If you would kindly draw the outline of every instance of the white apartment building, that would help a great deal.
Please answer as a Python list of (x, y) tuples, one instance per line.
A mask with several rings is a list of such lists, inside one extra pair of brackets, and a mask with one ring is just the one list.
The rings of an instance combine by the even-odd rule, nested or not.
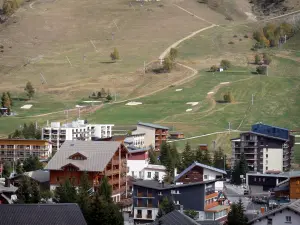
[(163, 181), (163, 180), (166, 175), (166, 167), (162, 165), (160, 165), (148, 164), (141, 172), (141, 179), (146, 180), (152, 180), (156, 177), (157, 177), (159, 181)]
[(134, 146), (138, 148), (142, 148), (146, 147), (145, 142), (145, 133), (135, 133), (137, 134), (133, 134), (125, 138), (124, 143), (125, 146)]
[(83, 120), (77, 120), (70, 123), (62, 124), (59, 122), (51, 122), (50, 126), (48, 125), (42, 129), (42, 139), (44, 139), (53, 142), (53, 148), (58, 150), (64, 142), (66, 140), (84, 140), (86, 141), (91, 140), (94, 138), (106, 138), (112, 136), (112, 130), (113, 124), (88, 124)]

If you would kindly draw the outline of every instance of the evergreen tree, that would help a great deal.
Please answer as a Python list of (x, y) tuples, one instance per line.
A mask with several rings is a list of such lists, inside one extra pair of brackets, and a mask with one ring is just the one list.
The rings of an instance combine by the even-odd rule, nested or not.
[(8, 96), (10, 102), (10, 106), (13, 106), (13, 103), (10, 92), (7, 92), (7, 96)]
[(159, 158), (162, 165), (166, 166), (168, 163), (169, 158), (170, 154), (170, 147), (168, 143), (164, 141), (164, 143), (163, 141), (160, 147), (160, 158)]
[(1, 104), (3, 108), (5, 108), (10, 109), (11, 107), (11, 102), (9, 97), (6, 92), (3, 92), (1, 100)]
[(17, 197), (17, 202), (15, 203), (23, 204), (27, 204), (32, 202), (32, 197), (31, 199), (32, 194), (32, 190), (30, 181), (28, 177), (23, 175), (22, 180), (16, 193)]
[(84, 215), (87, 215), (89, 210), (90, 204), (90, 199), (89, 192), (88, 192), (91, 188), (91, 187), (90, 183), (88, 179), (88, 175), (85, 171), (81, 177), (80, 181), (80, 185), (78, 189), (78, 204), (80, 207)]
[(12, 171), (12, 167), (10, 162), (4, 162), (3, 167), (2, 175), (4, 178), (8, 178), (10, 175)]
[(69, 179), (66, 179), (64, 183), (62, 184), (57, 188), (56, 189), (54, 194), (55, 194), (56, 201), (59, 203), (76, 203), (77, 201), (77, 193), (76, 189), (71, 183)]
[(114, 48), (114, 50), (110, 55), (110, 56), (113, 61), (121, 59), (120, 58), (119, 53), (117, 49), (118, 48)]
[(203, 159), (202, 163), (206, 165), (212, 165), (212, 161), (211, 156), (209, 150), (205, 150), (204, 152)]
[(239, 164), (241, 175), (244, 175), (245, 178), (246, 174), (249, 170), (249, 169), (244, 153), (241, 153)]
[(112, 197), (111, 199), (112, 193), (112, 187), (108, 182), (108, 180), (106, 176), (104, 176), (101, 181), (100, 187), (99, 187), (98, 191), (99, 195), (103, 198), (103, 200), (109, 203), (113, 202), (112, 201)]
[(163, 216), (164, 215), (169, 213), (175, 210), (175, 205), (173, 201), (169, 199), (167, 198), (169, 197), (164, 197), (162, 201), (159, 205), (159, 211), (157, 215), (157, 219)]
[(172, 62), (173, 61), (174, 62), (178, 55), (178, 50), (174, 48), (171, 48), (170, 51), (169, 56)]
[(27, 132), (28, 138), (34, 138), (36, 133), (36, 128), (34, 124), (34, 123), (31, 122), (28, 127), (28, 134)]
[(261, 63), (261, 58), (259, 54), (256, 54), (255, 57), (255, 64), (260, 65)]
[(111, 101), (112, 99), (111, 95), (109, 93), (106, 98), (107, 101)]
[(191, 165), (194, 161), (195, 157), (194, 153), (191, 149), (191, 147), (188, 142), (187, 142), (185, 146), (185, 148), (182, 154), (182, 169), (184, 169)]
[(243, 204), (241, 198), (240, 198), (237, 204), (237, 209), (239, 214), (240, 222), (241, 225), (247, 224), (248, 220), (248, 218), (244, 215), (245, 211), (244, 205)]
[(31, 154), (31, 156), (24, 160), (23, 165), (23, 170), (26, 172), (38, 170), (43, 169), (43, 165), (39, 160), (37, 156), (32, 156)]
[(198, 149), (195, 154), (195, 160), (200, 163), (203, 163), (203, 151), (199, 149)]
[(173, 143), (171, 147), (170, 145), (170, 150), (171, 156), (173, 160), (174, 165), (172, 166), (175, 168), (177, 168), (181, 166), (181, 159), (179, 154), (175, 143)]
[(31, 203), (40, 203), (41, 201), (41, 195), (40, 188), (37, 182), (33, 181), (31, 186), (32, 192), (31, 199)]
[(173, 67), (173, 61), (169, 58), (171, 57), (166, 57), (165, 59), (164, 57), (163, 64), (163, 70), (166, 72), (171, 72), (171, 71)]
[(28, 139), (29, 138), (29, 134), (27, 125), (25, 122), (22, 129), (22, 133), (25, 139)]
[(34, 96), (35, 92), (35, 90), (32, 85), (31, 82), (28, 81), (25, 87), (25, 89), (24, 89), (29, 99), (30, 99)]
[(148, 151), (149, 157), (149, 163), (151, 164), (155, 164), (155, 165), (159, 164), (158, 161), (157, 156), (153, 149), (153, 147)]
[(247, 225), (248, 218), (244, 215), (244, 208), (240, 199), (238, 203), (234, 203), (231, 205), (231, 209), (229, 213), (228, 214), (227, 221), (227, 225)]
[(225, 166), (225, 155), (222, 149), (220, 148), (216, 151), (214, 151), (213, 164), (214, 167), (218, 168), (223, 170)]
[(16, 166), (16, 173), (19, 174), (23, 174), (23, 167), (20, 160), (18, 160)]

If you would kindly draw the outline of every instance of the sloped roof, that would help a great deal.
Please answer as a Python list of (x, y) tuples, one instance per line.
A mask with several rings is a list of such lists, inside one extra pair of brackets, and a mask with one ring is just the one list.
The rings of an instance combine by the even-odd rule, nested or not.
[(23, 174), (41, 183), (46, 182), (48, 182), (50, 179), (50, 175), (49, 171), (41, 170), (38, 170), (34, 171), (26, 172)]
[(300, 199), (298, 200), (297, 200), (289, 204), (287, 204), (278, 208), (269, 211), (260, 216), (259, 216), (248, 222), (248, 224), (252, 224), (256, 222), (258, 220), (260, 220), (266, 218), (271, 215), (275, 213), (277, 213), (285, 209), (288, 209), (293, 211), (297, 213), (300, 213)]
[(5, 184), (6, 183), (0, 182), (0, 193), (15, 193), (17, 191), (18, 187), (16, 187), (11, 184), (10, 183), (10, 187), (6, 187)]
[(212, 167), (201, 163), (195, 162), (192, 164), (178, 175), (176, 176), (174, 180), (176, 181), (177, 180), (189, 171), (196, 166), (197, 166), (208, 169), (209, 170), (210, 170), (221, 173), (221, 174), (225, 174), (225, 175), (227, 174), (226, 171), (218, 169), (219, 168)]
[(0, 204), (0, 212), (1, 218), (0, 223), (7, 225), (33, 225), (31, 224), (38, 225), (87, 225), (87, 224), (79, 207), (77, 204)]
[(153, 222), (151, 225), (159, 225), (161, 220), (162, 223), (160, 224), (167, 225), (199, 225), (198, 223), (189, 217), (185, 215), (186, 214), (180, 212), (176, 210), (173, 211), (163, 216), (158, 220)]
[(158, 129), (165, 129), (169, 130), (169, 128), (167, 127), (156, 124), (148, 123), (139, 122), (138, 125), (149, 127), (155, 128)]
[[(52, 170), (61, 170), (62, 167), (68, 164), (71, 164), (79, 168), (80, 171), (103, 171), (106, 166), (111, 159), (118, 148), (121, 144), (121, 142), (111, 141), (81, 141), (78, 140), (74, 141), (65, 141), (61, 147), (49, 162), (45, 169)], [(70, 156), (77, 152), (82, 154), (88, 158), (84, 160), (77, 160), (69, 159)]]

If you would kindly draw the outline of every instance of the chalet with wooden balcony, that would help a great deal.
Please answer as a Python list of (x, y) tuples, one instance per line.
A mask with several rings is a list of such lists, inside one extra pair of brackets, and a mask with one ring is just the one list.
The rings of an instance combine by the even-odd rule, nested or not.
[(157, 124), (145, 123), (139, 122), (137, 125), (137, 129), (132, 132), (133, 135), (140, 134), (145, 134), (144, 139), (144, 145), (147, 146), (152, 146), (158, 151), (160, 150), (160, 146), (164, 140), (165, 141), (166, 141), (168, 136), (169, 136), (169, 128), (164, 126), (158, 125)]
[(123, 193), (127, 194), (127, 172), (128, 174), (127, 160), (128, 152), (126, 148), (121, 142), (111, 141), (80, 141), (66, 141), (61, 147), (59, 151), (55, 154), (46, 167), (50, 172), (50, 189), (53, 190), (67, 179), (70, 179), (72, 183), (77, 187), (80, 183), (80, 179), (84, 172), (87, 172), (90, 181), (93, 185), (94, 189), (98, 188), (103, 177), (106, 176), (113, 189), (113, 193), (112, 197), (115, 202), (119, 202)]

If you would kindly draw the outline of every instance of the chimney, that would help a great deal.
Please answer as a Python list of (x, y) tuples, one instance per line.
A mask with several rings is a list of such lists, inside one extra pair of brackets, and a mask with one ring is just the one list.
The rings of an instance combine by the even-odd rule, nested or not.
[(164, 188), (164, 181), (162, 181), (162, 182), (161, 185), (162, 183), (162, 188)]
[(7, 178), (5, 178), (5, 187), (10, 187), (10, 180)]
[(174, 168), (174, 176), (175, 178), (178, 174), (177, 173), (177, 168)]
[(183, 213), (183, 205), (180, 205), (180, 212)]

